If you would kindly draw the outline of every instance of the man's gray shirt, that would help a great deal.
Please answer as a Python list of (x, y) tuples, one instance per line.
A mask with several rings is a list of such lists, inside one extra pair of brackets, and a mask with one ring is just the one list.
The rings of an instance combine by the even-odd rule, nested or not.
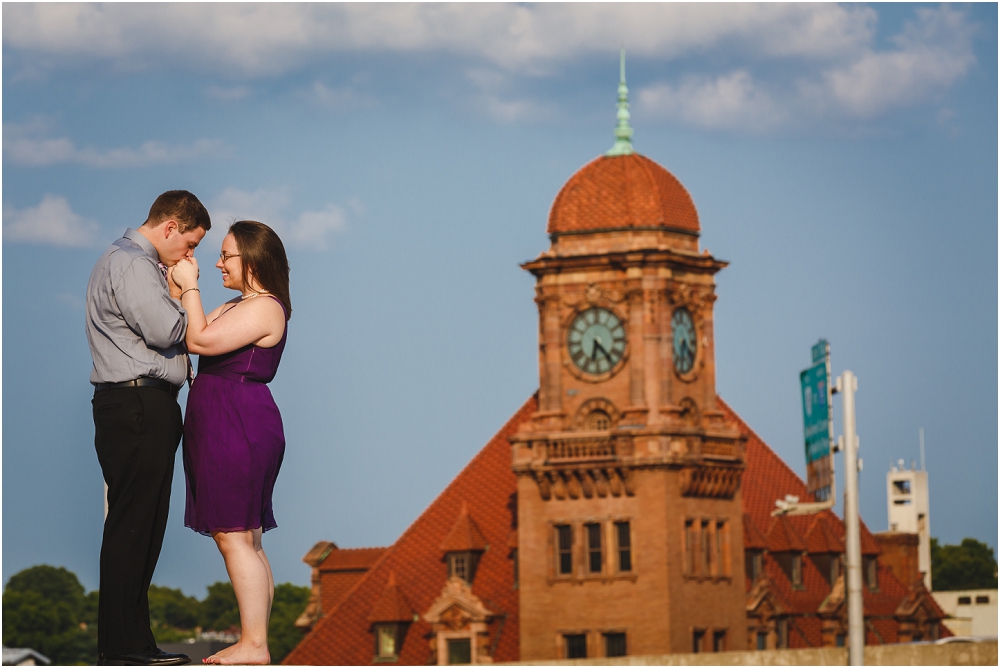
[(166, 281), (159, 267), (159, 256), (152, 243), (137, 231), (130, 228), (100, 257), (93, 270), (87, 287), (86, 330), (94, 363), (90, 383), (127, 381), (141, 377), (159, 378), (179, 386), (187, 379), (189, 364), (184, 343), (187, 324), (186, 312), (177, 300), (171, 299)]

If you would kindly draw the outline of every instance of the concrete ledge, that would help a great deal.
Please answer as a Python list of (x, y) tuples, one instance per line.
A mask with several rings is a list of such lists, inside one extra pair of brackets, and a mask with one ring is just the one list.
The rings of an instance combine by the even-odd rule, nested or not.
[[(698, 666), (720, 665), (725, 666), (772, 666), (817, 665), (842, 666), (847, 665), (847, 648), (816, 648), (812, 649), (797, 649), (690, 654), (647, 655), (626, 657), (524, 662), (497, 665), (642, 666), (653, 665)], [(904, 644), (869, 646), (865, 648), (865, 665), (872, 666), (903, 665), (998, 665), (998, 641), (987, 641), (974, 643), (922, 644)]]

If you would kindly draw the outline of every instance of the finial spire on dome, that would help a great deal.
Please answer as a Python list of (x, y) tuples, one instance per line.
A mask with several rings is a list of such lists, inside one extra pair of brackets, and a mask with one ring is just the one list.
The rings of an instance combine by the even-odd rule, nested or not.
[(631, 138), (633, 131), (629, 123), (630, 117), (628, 98), (628, 90), (625, 75), (625, 49), (622, 47), (620, 57), (620, 82), (618, 88), (618, 98), (617, 125), (614, 132), (616, 139), (615, 143), (605, 155), (612, 156), (630, 155), (634, 153)]

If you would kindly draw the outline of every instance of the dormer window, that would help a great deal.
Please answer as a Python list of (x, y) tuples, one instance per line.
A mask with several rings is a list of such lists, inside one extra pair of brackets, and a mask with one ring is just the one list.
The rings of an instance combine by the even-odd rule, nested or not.
[(471, 552), (447, 552), (448, 572), (449, 577), (457, 577), (471, 584), (474, 578), (478, 559), (478, 553)]
[(480, 642), (487, 637), (489, 624), (497, 614), (486, 607), (481, 599), (474, 595), (470, 584), (458, 577), (452, 577), (446, 581), (441, 593), (428, 610), (421, 615), (422, 619), (430, 625), (430, 634), (421, 637), (425, 640), (429, 639), (432, 653), (426, 665), (474, 665), (493, 663), (492, 654), (496, 647)]
[(398, 650), (399, 624), (394, 623), (392, 624), (379, 624), (375, 626), (376, 650), (376, 658), (380, 660), (393, 660), (398, 658)]
[(877, 559), (873, 556), (865, 556), (863, 559), (863, 567), (865, 579), (865, 583), (870, 591), (875, 592), (879, 591)]
[(471, 638), (455, 638), (453, 639), (447, 639), (448, 661), (448, 665), (468, 665), (472, 663)]
[(763, 568), (763, 555), (761, 550), (745, 550), (745, 564), (747, 581), (753, 583), (762, 572)]
[(802, 554), (797, 552), (772, 553), (772, 555), (781, 567), (793, 587), (800, 590), (803, 586), (802, 573)]
[(374, 637), (375, 662), (396, 661), (401, 651), (409, 624), (415, 620), (415, 613), (395, 580), (395, 572), (391, 572), (381, 597), (369, 615), (369, 619)]
[(841, 558), (839, 554), (830, 553), (812, 554), (811, 558), (816, 568), (827, 580), (830, 586), (833, 587), (840, 575), (841, 569)]
[(768, 549), (772, 557), (779, 565), (794, 589), (803, 589), (802, 559), (807, 547), (806, 541), (801, 537), (791, 524), (787, 517), (778, 516), (774, 520), (766, 538)]
[(479, 560), (489, 547), (483, 534), (469, 513), (467, 504), (463, 502), (460, 512), (451, 530), (441, 546), (449, 578), (457, 578), (467, 583), (471, 584), (475, 576)]

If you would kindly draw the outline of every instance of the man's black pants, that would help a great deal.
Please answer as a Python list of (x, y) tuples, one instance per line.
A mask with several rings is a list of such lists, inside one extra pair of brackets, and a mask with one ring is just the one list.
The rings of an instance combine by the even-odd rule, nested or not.
[(100, 562), (100, 582), (98, 632), (98, 651), (107, 656), (125, 654), (157, 646), (149, 621), (148, 590), (161, 548), (167, 520), (175, 456), (183, 431), (181, 412), (176, 400), (168, 392), (152, 387), (133, 387), (96, 392), (92, 402), (95, 427), (95, 446), (108, 490), (108, 513), (105, 521)]

